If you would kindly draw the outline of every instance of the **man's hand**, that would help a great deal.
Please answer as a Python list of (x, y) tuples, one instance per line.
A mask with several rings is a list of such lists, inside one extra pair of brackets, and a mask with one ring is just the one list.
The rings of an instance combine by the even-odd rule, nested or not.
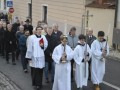
[(40, 45), (42, 48), (44, 44), (42, 43), (40, 43)]
[(104, 49), (102, 51), (102, 56), (105, 57), (106, 57), (107, 53), (107, 51), (108, 50)]

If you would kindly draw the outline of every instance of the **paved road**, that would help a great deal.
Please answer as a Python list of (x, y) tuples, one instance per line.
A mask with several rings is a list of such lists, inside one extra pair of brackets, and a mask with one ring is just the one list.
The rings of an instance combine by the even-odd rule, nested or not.
[[(14, 82), (16, 84), (23, 90), (34, 90), (32, 86), (31, 85), (31, 81), (30, 72), (29, 73), (27, 74), (24, 73), (22, 69), (21, 62), (19, 61), (17, 61), (17, 65), (15, 66), (14, 66), (10, 63), (11, 64), (6, 64), (5, 59), (4, 59), (0, 57), (0, 71), (4, 73), (6, 76), (7, 74), (7, 78), (8, 78)], [(120, 89), (113, 89), (116, 88), (117, 87), (112, 86), (110, 86), (110, 85), (114, 85), (120, 88), (120, 78), (119, 80), (120, 72), (120, 62), (113, 60), (107, 60), (106, 68), (106, 72), (105, 79), (104, 79), (108, 84), (108, 85), (104, 84), (101, 84), (101, 86), (102, 90), (120, 90)], [(46, 84), (44, 80), (43, 83), (43, 89), (41, 90), (52, 90), (52, 83)], [(89, 80), (88, 85), (87, 87), (84, 87), (84, 90), (93, 90), (93, 86), (91, 82)], [(72, 90), (76, 90), (76, 86), (75, 83), (72, 83)], [(113, 87), (114, 87), (115, 88), (111, 88)], [(29, 68), (29, 72), (30, 70)]]

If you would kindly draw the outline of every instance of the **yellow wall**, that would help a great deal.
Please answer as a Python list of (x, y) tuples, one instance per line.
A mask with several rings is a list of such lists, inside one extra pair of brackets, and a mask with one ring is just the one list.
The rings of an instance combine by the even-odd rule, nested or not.
[[(42, 11), (43, 5), (47, 5), (48, 7), (48, 24), (51, 25), (54, 23), (58, 23), (59, 25), (59, 29), (64, 32), (65, 26), (67, 26), (67, 33), (72, 25), (77, 27), (77, 34), (79, 34), (81, 33), (82, 19), (82, 15), (85, 14), (85, 0), (32, 0), (33, 1), (32, 16), (33, 22), (33, 26), (36, 26), (38, 21), (43, 19), (42, 18), (43, 10)], [(97, 36), (97, 32), (100, 30), (106, 31), (105, 32), (107, 36), (108, 33), (108, 29), (110, 29), (109, 32), (109, 44), (112, 45), (112, 38), (113, 30), (114, 20), (115, 10), (113, 9), (109, 9), (91, 8), (87, 7), (86, 9), (88, 9), (91, 15), (92, 13), (93, 15), (93, 17), (90, 17), (89, 20), (89, 27), (93, 28), (94, 30), (94, 35)], [(24, 21), (28, 15), (28, 3), (30, 0), (21, 0), (23, 1), (17, 0), (12, 0), (14, 1), (14, 5), (15, 11), (14, 16), (18, 16), (20, 19)]]
[(18, 16), (20, 20), (25, 21), (26, 19), (27, 16), (28, 18), (28, 2), (30, 1), (26, 0), (13, 0), (14, 8), (15, 9), (14, 16)]
[(85, 0), (33, 0), (33, 21), (34, 25), (36, 24), (38, 20), (42, 20), (42, 11), (43, 13), (42, 9), (43, 5), (47, 5), (48, 7), (48, 21), (49, 25), (52, 25), (54, 23), (58, 23), (60, 27), (61, 28), (59, 29), (63, 31), (65, 26), (64, 22), (65, 24), (65, 20), (66, 21), (68, 29), (68, 31), (71, 26), (72, 25), (77, 26), (79, 29), (80, 32), (80, 28), (78, 27), (81, 27), (81, 17), (84, 12), (85, 9), (84, 5)]
[(113, 32), (114, 24), (115, 10), (113, 9), (106, 9), (92, 8), (87, 7), (86, 9), (88, 9), (91, 15), (92, 13), (93, 17), (90, 17), (89, 20), (89, 27), (93, 28), (94, 32), (94, 35), (98, 36), (97, 35), (98, 31), (102, 30), (103, 31), (104, 31), (107, 37), (108, 34), (109, 38), (108, 41), (111, 47), (112, 43)]

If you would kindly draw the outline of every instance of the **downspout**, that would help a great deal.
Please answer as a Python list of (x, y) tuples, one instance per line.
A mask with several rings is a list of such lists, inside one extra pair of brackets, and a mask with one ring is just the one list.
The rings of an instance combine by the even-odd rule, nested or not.
[(114, 28), (118, 27), (117, 26), (117, 20), (118, 14), (117, 16), (118, 12), (118, 6), (119, 2), (118, 4), (119, 0), (116, 0), (116, 2), (115, 13), (114, 24)]
[[(117, 27), (117, 23), (118, 11), (119, 0), (116, 0), (116, 2), (115, 6), (116, 4), (115, 9), (115, 14), (114, 23), (114, 27), (113, 31), (114, 33), (114, 29)], [(114, 43), (113, 42), (113, 46), (114, 50), (117, 50), (118, 49), (118, 45)]]

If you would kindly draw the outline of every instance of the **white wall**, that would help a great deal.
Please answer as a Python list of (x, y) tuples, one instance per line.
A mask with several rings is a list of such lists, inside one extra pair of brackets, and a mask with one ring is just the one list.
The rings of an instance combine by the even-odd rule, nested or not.
[(120, 29), (120, 0), (118, 0), (118, 9), (117, 22), (117, 28)]
[(93, 14), (93, 17), (90, 17), (89, 20), (89, 27), (93, 28), (94, 32), (94, 35), (97, 36), (98, 31), (104, 31), (107, 37), (108, 34), (109, 38), (108, 40), (110, 41), (108, 41), (111, 47), (112, 43), (113, 32), (114, 24), (115, 10), (116, 9), (107, 9), (93, 8), (88, 8), (90, 7), (86, 8), (89, 10), (90, 14)]

